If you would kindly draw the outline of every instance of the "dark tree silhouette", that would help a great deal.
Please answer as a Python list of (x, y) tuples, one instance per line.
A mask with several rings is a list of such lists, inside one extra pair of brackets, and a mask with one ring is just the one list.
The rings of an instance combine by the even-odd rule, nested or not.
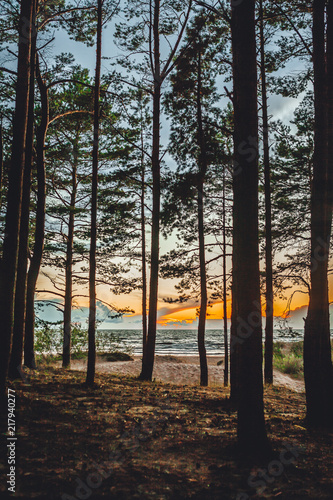
[(39, 126), (37, 127), (36, 140), (36, 156), (37, 178), (37, 201), (35, 230), (33, 256), (32, 256), (28, 273), (27, 284), (26, 315), (25, 328), (24, 353), (24, 364), (28, 367), (33, 369), (36, 367), (34, 349), (34, 332), (35, 320), (34, 301), (35, 291), (43, 254), (44, 242), (45, 220), (46, 187), (45, 164), (45, 142), (49, 121), (49, 107), (48, 88), (41, 74), (37, 54), (36, 61), (36, 78), (41, 98), (41, 117)]
[(147, 340), (146, 346), (142, 360), (142, 370), (140, 376), (141, 380), (151, 380), (153, 369), (156, 337), (157, 321), (158, 287), (159, 261), (159, 243), (160, 221), (160, 194), (161, 190), (160, 171), (160, 130), (161, 96), (161, 86), (162, 82), (161, 73), (160, 48), (160, 35), (159, 31), (160, 15), (160, 0), (155, 0), (153, 10), (153, 42), (154, 46), (153, 50), (154, 80), (153, 103), (153, 128), (152, 132), (153, 136), (152, 159), (153, 194), (152, 217), (151, 242), (150, 275), (150, 285)]
[(35, 29), (33, 23), (33, 12), (34, 0), (22, 0), (20, 9), (18, 58), (16, 92), (11, 161), (10, 165), (4, 240), (0, 274), (0, 309), (1, 325), (0, 374), (0, 391), (2, 397), (5, 391), (12, 337), (16, 279), (17, 275), (17, 260), (18, 256), (23, 176), (25, 160), (25, 149), (29, 102), (30, 72), (30, 64), (32, 36), (35, 36)]
[(96, 351), (95, 339), (96, 329), (96, 257), (97, 235), (97, 207), (98, 185), (98, 171), (99, 139), (100, 109), (99, 101), (100, 97), (101, 52), (102, 48), (102, 0), (97, 0), (97, 30), (96, 53), (96, 62), (94, 92), (94, 133), (93, 150), (92, 179), (91, 216), (90, 239), (89, 272), (89, 309), (88, 332), (88, 362), (86, 382), (91, 387), (94, 383), (95, 373)]
[(267, 90), (266, 73), (265, 47), (264, 26), (263, 0), (260, 0), (260, 10), (259, 14), (260, 20), (260, 62), (261, 84), (262, 101), (263, 151), (264, 177), (265, 213), (265, 274), (266, 288), (265, 292), (266, 306), (265, 341), (265, 355), (264, 372), (265, 384), (273, 384), (273, 273), (272, 250), (272, 229), (270, 167), (269, 137), (268, 118)]
[(73, 257), (75, 213), (77, 190), (77, 170), (79, 158), (78, 153), (77, 140), (74, 144), (73, 151), (72, 176), (71, 183), (71, 195), (69, 211), (68, 231), (67, 235), (66, 254), (65, 277), (64, 317), (63, 340), (63, 359), (62, 363), (64, 368), (68, 368), (70, 366), (71, 356), (71, 323), (72, 303), (73, 283), (72, 285), (73, 277)]
[[(19, 247), (17, 277), (15, 296), (13, 338), (11, 355), (9, 367), (9, 379), (21, 378), (21, 371), (23, 351), (26, 311), (26, 300), (27, 280), (29, 241), (29, 229), (31, 178), (33, 159), (34, 133), (34, 95), (35, 91), (34, 84), (35, 80), (36, 36), (32, 38), (30, 69), (29, 105), (26, 140), (25, 161), (23, 183), (22, 202), (20, 226)], [(34, 4), (33, 20), (36, 15)]]
[(263, 402), (262, 343), (261, 309), (260, 302), (259, 250), (258, 235), (258, 123), (257, 100), (257, 73), (255, 27), (255, 0), (248, 0), (232, 7), (232, 41), (234, 90), (233, 94), (234, 112), (234, 170), (233, 187), (234, 197), (233, 220), (233, 274), (232, 297), (232, 334), (237, 343), (237, 350), (232, 357), (237, 363), (237, 397), (238, 419), (237, 432), (240, 449), (248, 455), (265, 455), (269, 449), (265, 426)]
[(223, 247), (223, 322), (224, 344), (224, 386), (227, 387), (229, 383), (229, 352), (228, 331), (227, 308), (227, 261), (226, 257), (227, 247), (226, 222), (226, 204), (225, 200), (226, 196), (226, 173), (224, 168), (223, 175), (223, 187), (222, 208), (223, 212), (222, 219), (222, 230), (223, 238), (222, 243)]
[(202, 92), (201, 42), (199, 35), (197, 47), (197, 94), (196, 98), (197, 102), (198, 142), (199, 149), (198, 162), (199, 169), (197, 185), (198, 221), (199, 264), (200, 266), (200, 306), (198, 328), (198, 343), (200, 363), (200, 383), (203, 387), (208, 385), (208, 369), (205, 342), (205, 333), (207, 309), (207, 300), (208, 302), (207, 289), (206, 262), (205, 251), (204, 224), (204, 184), (207, 168), (207, 160), (205, 136), (203, 127), (202, 106), (201, 100)]
[[(326, 58), (325, 0), (313, 0), (313, 56), (314, 78), (314, 99), (315, 109), (313, 174), (311, 198), (311, 282), (308, 312), (305, 324), (304, 341), (304, 374), (306, 391), (307, 411), (307, 423), (312, 426), (333, 426), (333, 372), (331, 356), (328, 286), (328, 262), (331, 231), (332, 215), (331, 193), (329, 187), (329, 181), (330, 177), (328, 169), (332, 169), (331, 160), (328, 156), (328, 140), (332, 135), (332, 131), (328, 136), (328, 110), (327, 103), (329, 95), (332, 96), (332, 63), (328, 60), (331, 55), (333, 23), (332, 14), (332, 2), (330, 2), (327, 28), (328, 52)], [(330, 71), (328, 79), (326, 60)]]
[(162, 85), (172, 68), (177, 49), (180, 42), (187, 23), (193, 0), (189, 0), (183, 23), (180, 28), (179, 34), (166, 62), (162, 63), (160, 51), (161, 33), (160, 19), (161, 15), (161, 4), (160, 0), (150, 1), (150, 9), (152, 21), (150, 36), (150, 48), (152, 48), (150, 55), (151, 68), (153, 75), (153, 106), (152, 129), (152, 152), (151, 156), (152, 176), (152, 217), (151, 238), (150, 271), (149, 303), (147, 341), (145, 347), (145, 351), (142, 360), (142, 369), (139, 378), (142, 380), (152, 380), (155, 350), (157, 323), (158, 292), (159, 270), (159, 251), (160, 229), (160, 207), (161, 189), (160, 154), (160, 127), (161, 105), (161, 93)]

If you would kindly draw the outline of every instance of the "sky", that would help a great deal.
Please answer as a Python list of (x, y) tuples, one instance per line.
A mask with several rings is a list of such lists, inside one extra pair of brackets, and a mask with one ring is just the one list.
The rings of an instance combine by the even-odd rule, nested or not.
[[(176, 296), (174, 288), (175, 280), (160, 280), (158, 318), (158, 328), (195, 328), (197, 324), (196, 309), (198, 305), (195, 301), (190, 301), (184, 305), (168, 304), (163, 301), (164, 297)], [(116, 296), (112, 294), (107, 286), (100, 286), (98, 290), (98, 297), (105, 302), (113, 304), (117, 307), (130, 307), (134, 312), (112, 321), (107, 319), (107, 311), (102, 307), (100, 311), (101, 319), (104, 319), (103, 328), (141, 328), (141, 298), (139, 290), (128, 295)], [(93, 77), (95, 62), (95, 49), (78, 42), (73, 42), (62, 29), (54, 33), (55, 37), (53, 44), (53, 53), (70, 52), (74, 54), (76, 62), (89, 69)], [(274, 119), (279, 119), (285, 122), (289, 122), (295, 109), (303, 96), (296, 99), (272, 95), (269, 98), (269, 113), (274, 115)], [(296, 293), (292, 303), (291, 324), (296, 328), (303, 328), (303, 318), (306, 314), (307, 295), (300, 293)], [(222, 328), (223, 306), (222, 302), (216, 302), (208, 309), (207, 328)], [(116, 54), (116, 49), (112, 39), (112, 24), (104, 31), (102, 47), (104, 56), (114, 58)], [(73, 321), (80, 321), (87, 316), (88, 299), (80, 298), (76, 305), (78, 309), (73, 310)], [(276, 317), (282, 316), (285, 312), (287, 300), (278, 299), (275, 304), (274, 313)], [(38, 290), (51, 289), (50, 284), (46, 277), (41, 274), (37, 286)], [(166, 240), (161, 239), (161, 253), (165, 253), (174, 243), (173, 237)], [(166, 143), (169, 131), (166, 121), (162, 119), (162, 143)], [(58, 314), (48, 306), (44, 315), (51, 319), (58, 318)], [(50, 293), (39, 293), (38, 299), (48, 299), (55, 298)], [(110, 66), (109, 60), (104, 59), (102, 65), (102, 71), (107, 71)], [(294, 62), (285, 68), (285, 72), (298, 70)], [(228, 307), (228, 317), (230, 317), (230, 301)]]
[[(107, 329), (141, 329), (142, 322), (141, 307), (141, 296), (140, 291), (135, 291), (128, 295), (114, 296), (107, 286), (103, 285), (98, 287), (97, 295), (100, 300), (109, 304), (111, 303), (119, 308), (128, 307), (134, 311), (112, 320), (108, 317), (111, 310), (101, 303), (99, 303), (97, 318), (102, 321), (100, 328)], [(158, 329), (171, 329), (178, 328), (192, 329), (197, 327), (197, 311), (198, 303), (193, 300), (183, 304), (168, 304), (163, 301), (164, 297), (176, 296), (174, 289), (175, 280), (159, 280)], [(292, 291), (288, 290), (285, 300), (276, 299), (274, 305), (275, 327), (279, 324), (281, 318), (288, 317), (288, 324), (294, 328), (300, 329), (304, 327), (304, 320), (307, 312), (308, 296), (303, 293), (296, 293), (292, 301), (290, 315), (286, 316), (287, 299)], [(208, 329), (223, 329), (223, 305), (222, 301), (216, 301), (208, 308), (207, 321), (206, 325)], [(79, 301), (74, 301), (74, 308), (72, 316), (72, 322), (85, 322), (88, 315), (88, 298), (80, 298)], [(37, 316), (50, 321), (58, 321), (62, 319), (61, 315), (53, 306), (49, 306), (42, 311), (38, 311)], [(40, 290), (49, 288), (49, 282), (42, 274), (38, 281), (37, 288)], [(40, 293), (37, 298), (54, 300), (54, 295), (47, 293)], [(230, 320), (231, 309), (230, 294), (228, 300), (228, 317)], [(333, 290), (333, 276), (330, 280), (330, 290)], [(333, 304), (330, 311), (333, 322)]]
[[(160, 304), (158, 315), (158, 330), (171, 329), (196, 329), (198, 325), (195, 308), (175, 307), (164, 307)], [(142, 321), (142, 317), (140, 313), (126, 314), (122, 318), (111, 319), (109, 316), (109, 311), (106, 306), (99, 302), (97, 304), (97, 320), (100, 322), (98, 328), (103, 329), (118, 330), (124, 330), (141, 329)], [(286, 319), (276, 315), (274, 321), (274, 328), (278, 328), (280, 324), (289, 326), (295, 329), (304, 329), (304, 319), (307, 313), (307, 304), (292, 308)], [(216, 302), (210, 310), (206, 323), (206, 329), (223, 329), (223, 321), (222, 302)], [(37, 313), (41, 319), (46, 319), (53, 322), (62, 320), (62, 315), (53, 307), (49, 305)], [(88, 306), (81, 304), (81, 307), (74, 309), (72, 313), (72, 319), (73, 323), (80, 323), (85, 326), (88, 316)], [(333, 304), (330, 307), (331, 325), (333, 321)], [(230, 306), (229, 308), (228, 327), (230, 327)], [(263, 318), (263, 327), (265, 324), (265, 318)], [(57, 299), (53, 302), (58, 303)]]

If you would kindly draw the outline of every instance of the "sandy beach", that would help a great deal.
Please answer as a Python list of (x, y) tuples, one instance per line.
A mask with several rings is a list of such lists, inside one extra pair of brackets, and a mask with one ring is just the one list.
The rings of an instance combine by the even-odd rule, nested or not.
[[(153, 375), (153, 379), (166, 383), (181, 385), (199, 385), (200, 381), (200, 369), (198, 356), (189, 356), (157, 355), (155, 359)], [(106, 361), (101, 357), (97, 357), (96, 372), (124, 375), (129, 376), (139, 376), (141, 369), (141, 356), (134, 356), (133, 361), (124, 361), (110, 362)], [(216, 386), (223, 385), (223, 364), (217, 366), (218, 361), (223, 360), (222, 356), (207, 356), (208, 366), (209, 386)], [(304, 384), (303, 380), (297, 380), (274, 369), (274, 385), (282, 386), (299, 393), (304, 392)], [(72, 369), (86, 371), (86, 360), (72, 360), (71, 365)]]

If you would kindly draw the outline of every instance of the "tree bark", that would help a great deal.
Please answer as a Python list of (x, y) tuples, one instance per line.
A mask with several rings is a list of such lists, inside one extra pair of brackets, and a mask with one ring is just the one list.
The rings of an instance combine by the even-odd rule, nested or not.
[[(147, 331), (147, 286), (146, 263), (146, 243), (145, 220), (145, 175), (144, 158), (142, 152), (141, 165), (141, 226), (142, 248), (142, 311), (142, 324), (143, 338), (142, 337), (143, 344), (143, 359), (146, 353)], [(143, 141), (143, 136), (141, 132), (141, 145), (142, 151), (144, 146)]]
[(200, 278), (200, 306), (198, 328), (198, 345), (200, 365), (200, 386), (208, 386), (208, 370), (205, 343), (205, 332), (207, 309), (207, 296), (206, 271), (205, 248), (204, 236), (203, 195), (204, 183), (202, 178), (200, 178), (198, 184), (198, 191), (197, 195), (198, 201), (198, 230), (199, 252)]
[(199, 149), (198, 164), (199, 170), (198, 175), (197, 198), (198, 235), (199, 251), (200, 283), (200, 307), (198, 327), (198, 345), (200, 364), (200, 386), (208, 386), (208, 370), (205, 343), (205, 333), (207, 309), (207, 281), (206, 268), (205, 249), (204, 226), (204, 182), (207, 169), (207, 162), (206, 149), (202, 117), (202, 105), (201, 101), (202, 87), (201, 64), (201, 48), (199, 39), (198, 48), (197, 81), (197, 103), (198, 145)]
[(260, 293), (258, 228), (258, 127), (257, 94), (256, 44), (255, 33), (255, 0), (249, 0), (232, 7), (232, 43), (234, 92), (233, 96), (234, 106), (234, 166), (233, 189), (234, 198), (233, 215), (233, 266), (232, 329), (237, 341), (238, 388), (237, 401), (238, 414), (237, 435), (240, 450), (247, 455), (266, 456), (269, 449), (264, 419), (262, 359), (262, 335)]
[(65, 285), (64, 314), (63, 345), (63, 359), (62, 366), (69, 369), (71, 361), (71, 324), (72, 302), (72, 283), (73, 253), (74, 233), (75, 211), (77, 188), (77, 177), (78, 155), (78, 150), (77, 143), (79, 139), (77, 136), (74, 146), (74, 158), (73, 158), (71, 195), (67, 238), (66, 253)]
[[(325, 0), (313, 0), (313, 50), (315, 114), (314, 137), (313, 173), (311, 201), (311, 283), (308, 312), (305, 324), (304, 341), (304, 373), (306, 393), (307, 411), (306, 417), (308, 425), (316, 427), (333, 426), (333, 371), (331, 357), (328, 286), (328, 265), (331, 219), (331, 207), (327, 200), (332, 196), (328, 189), (329, 176), (328, 171), (328, 119), (327, 107), (328, 97), (325, 49)], [(330, 5), (330, 21), (328, 34), (329, 44), (329, 56), (331, 56), (331, 22), (332, 6)], [(332, 136), (330, 131), (330, 140)]]
[(3, 129), (2, 118), (1, 116), (0, 129), (0, 208), (2, 204), (2, 194), (3, 184), (4, 164), (4, 159), (3, 140)]
[(11, 162), (9, 174), (9, 179), (3, 250), (0, 273), (0, 308), (1, 326), (0, 341), (1, 345), (0, 354), (0, 387), (1, 399), (5, 400), (5, 392), (12, 337), (14, 313), (15, 290), (16, 282), (21, 208), (23, 176), (25, 156), (25, 146), (28, 112), (30, 77), (30, 59), (31, 53), (33, 0), (22, 0), (21, 5), (19, 23), (19, 35), (18, 58), (16, 93)]
[(265, 48), (264, 31), (263, 8), (262, 0), (260, 0), (260, 43), (261, 65), (261, 76), (262, 108), (263, 138), (264, 185), (265, 203), (265, 247), (266, 287), (265, 296), (266, 302), (265, 347), (264, 377), (266, 384), (273, 384), (273, 287), (273, 272), (272, 249), (272, 227), (271, 204), (270, 162), (269, 145), (268, 111), (267, 96), (266, 72), (265, 61)]
[[(230, 400), (234, 407), (237, 408), (240, 391), (240, 345), (244, 340), (239, 335), (237, 331), (237, 310), (234, 304), (234, 297), (237, 295), (235, 281), (235, 275), (237, 275), (236, 268), (237, 264), (234, 258), (232, 260), (232, 285), (231, 289), (232, 301), (231, 320), (230, 337)], [(235, 223), (232, 224), (235, 228)]]
[(95, 341), (96, 329), (96, 257), (97, 235), (97, 205), (98, 183), (98, 167), (99, 145), (99, 135), (100, 107), (99, 103), (100, 95), (101, 52), (102, 48), (102, 0), (97, 0), (97, 16), (98, 14), (97, 27), (96, 62), (94, 93), (94, 141), (93, 145), (92, 186), (91, 215), (90, 257), (89, 258), (89, 315), (88, 338), (88, 361), (86, 382), (88, 386), (94, 386), (96, 355), (96, 345)]
[(226, 182), (225, 169), (223, 175), (223, 204), (222, 208), (223, 212), (223, 238), (222, 242), (223, 254), (223, 314), (224, 336), (224, 386), (227, 387), (229, 383), (229, 357), (228, 334), (227, 307), (227, 276), (226, 253), (226, 205), (225, 201), (226, 193)]
[[(14, 320), (12, 350), (9, 367), (9, 378), (13, 380), (22, 377), (22, 365), (24, 334), (25, 327), (26, 305), (27, 276), (28, 264), (29, 242), (30, 191), (31, 191), (31, 177), (33, 158), (34, 126), (34, 97), (35, 65), (36, 37), (33, 36), (31, 50), (30, 73), (29, 106), (26, 140), (25, 164), (24, 171), (23, 183), (22, 204), (20, 226), (20, 241), (18, 259), (17, 278), (14, 311)], [(32, 16), (35, 17), (35, 8)]]
[(36, 147), (37, 187), (36, 227), (35, 228), (33, 257), (32, 256), (28, 273), (27, 284), (26, 318), (25, 327), (24, 354), (24, 364), (28, 367), (33, 369), (36, 368), (34, 349), (34, 325), (35, 321), (34, 300), (36, 285), (40, 269), (42, 259), (44, 244), (45, 216), (46, 188), (45, 163), (44, 153), (45, 141), (49, 120), (49, 109), (48, 90), (40, 72), (38, 54), (36, 56), (36, 77), (41, 99), (41, 119), (40, 124), (37, 129), (36, 139), (37, 139)]
[(160, 113), (161, 91), (160, 52), (159, 30), (160, 8), (160, 0), (154, 0), (154, 7), (153, 33), (154, 41), (154, 83), (153, 106), (153, 127), (152, 160), (153, 192), (152, 220), (151, 243), (150, 285), (149, 302), (148, 325), (146, 348), (146, 352), (142, 362), (142, 370), (139, 379), (144, 380), (151, 381), (152, 377), (154, 362), (157, 322), (158, 285), (159, 263), (159, 239), (160, 217)]
[(327, 93), (328, 101), (328, 152), (327, 175), (327, 190), (326, 194), (327, 212), (327, 238), (329, 242), (331, 238), (332, 225), (333, 205), (333, 129), (333, 0), (328, 0), (327, 7), (327, 81), (328, 95)]

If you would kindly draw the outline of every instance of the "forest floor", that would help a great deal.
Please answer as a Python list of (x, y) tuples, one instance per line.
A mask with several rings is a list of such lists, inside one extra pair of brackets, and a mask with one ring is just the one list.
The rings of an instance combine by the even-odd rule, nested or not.
[[(88, 389), (84, 386), (85, 374), (81, 371), (65, 370), (50, 366), (30, 374), (25, 383), (19, 381), (10, 385), (16, 392), (16, 496), (20, 498), (41, 498), (69, 500), (110, 498), (119, 500), (144, 499), (244, 500), (249, 499), (333, 499), (333, 464), (332, 457), (333, 433), (306, 430), (304, 422), (305, 410), (305, 395), (276, 385), (265, 390), (265, 410), (268, 433), (276, 455), (261, 464), (249, 465), (236, 450), (236, 412), (231, 408), (228, 398), (228, 389), (216, 386), (207, 387), (175, 385), (157, 382), (147, 383), (128, 376), (97, 372), (95, 389)], [(1, 498), (5, 498), (8, 463), (1, 466)], [(6, 443), (3, 439), (2, 457), (6, 457)]]

